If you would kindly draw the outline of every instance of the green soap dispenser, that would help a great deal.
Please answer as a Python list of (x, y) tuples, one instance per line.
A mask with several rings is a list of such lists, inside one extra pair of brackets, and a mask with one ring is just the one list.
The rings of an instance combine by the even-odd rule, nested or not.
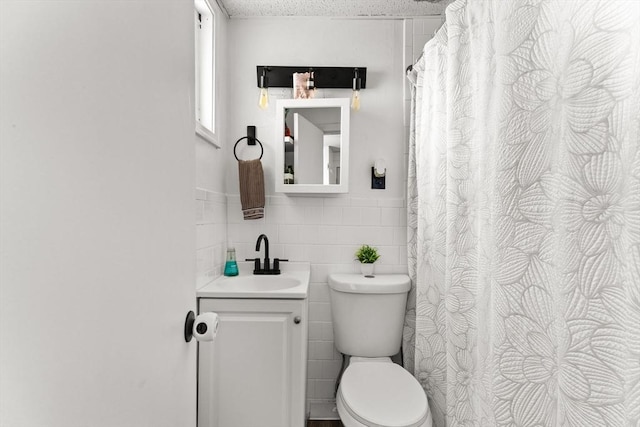
[(238, 276), (239, 272), (236, 260), (236, 254), (235, 249), (231, 241), (229, 241), (227, 250), (226, 261), (224, 271), (224, 276)]

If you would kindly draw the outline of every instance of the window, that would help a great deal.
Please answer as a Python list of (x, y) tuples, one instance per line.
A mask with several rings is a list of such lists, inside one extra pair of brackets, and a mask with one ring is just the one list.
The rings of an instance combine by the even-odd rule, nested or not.
[(207, 0), (194, 0), (195, 39), (195, 97), (196, 133), (220, 149), (215, 127), (215, 15), (211, 6)]

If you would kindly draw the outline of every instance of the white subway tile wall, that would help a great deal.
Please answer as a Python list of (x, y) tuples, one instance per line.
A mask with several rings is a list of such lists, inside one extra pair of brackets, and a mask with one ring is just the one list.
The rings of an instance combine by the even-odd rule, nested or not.
[(196, 289), (202, 287), (222, 274), (225, 260), (227, 227), (227, 203), (225, 194), (213, 192), (203, 189), (197, 188), (195, 192), (196, 234)]
[(341, 367), (342, 357), (334, 347), (328, 279), (330, 273), (359, 273), (359, 264), (353, 255), (361, 244), (369, 244), (378, 248), (382, 257), (376, 264), (376, 273), (407, 273), (406, 236), (406, 208), (404, 198), (383, 199), (342, 196), (324, 197), (279, 195), (266, 197), (265, 218), (246, 222), (242, 216), (239, 195), (227, 195), (228, 236), (236, 246), (238, 259), (253, 258), (259, 255), (255, 250), (256, 238), (263, 233), (269, 237), (271, 258), (279, 257), (295, 261), (307, 261), (311, 263), (311, 275), (309, 295), (309, 329), (307, 398), (309, 403), (332, 401), (335, 397), (335, 383)]

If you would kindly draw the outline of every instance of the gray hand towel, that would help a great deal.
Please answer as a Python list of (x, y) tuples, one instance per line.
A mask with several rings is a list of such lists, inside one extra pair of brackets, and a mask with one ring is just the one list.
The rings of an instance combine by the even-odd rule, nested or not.
[(265, 196), (264, 187), (264, 177), (262, 165), (260, 159), (245, 161), (239, 159), (239, 176), (240, 196), (243, 214), (245, 220), (259, 219), (264, 217)]

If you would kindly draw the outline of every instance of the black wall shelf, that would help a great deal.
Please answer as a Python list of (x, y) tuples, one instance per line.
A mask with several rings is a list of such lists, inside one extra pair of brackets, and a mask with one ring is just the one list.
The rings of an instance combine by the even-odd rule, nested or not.
[(315, 87), (319, 89), (333, 89), (338, 88), (349, 89), (353, 89), (353, 82), (356, 68), (361, 82), (360, 89), (366, 88), (366, 83), (367, 71), (366, 67), (325, 67), (293, 66), (256, 66), (257, 86), (260, 87), (260, 78), (263, 74), (263, 70), (266, 69), (267, 87), (289, 88), (293, 88), (293, 73), (303, 73), (313, 71), (314, 77)]

